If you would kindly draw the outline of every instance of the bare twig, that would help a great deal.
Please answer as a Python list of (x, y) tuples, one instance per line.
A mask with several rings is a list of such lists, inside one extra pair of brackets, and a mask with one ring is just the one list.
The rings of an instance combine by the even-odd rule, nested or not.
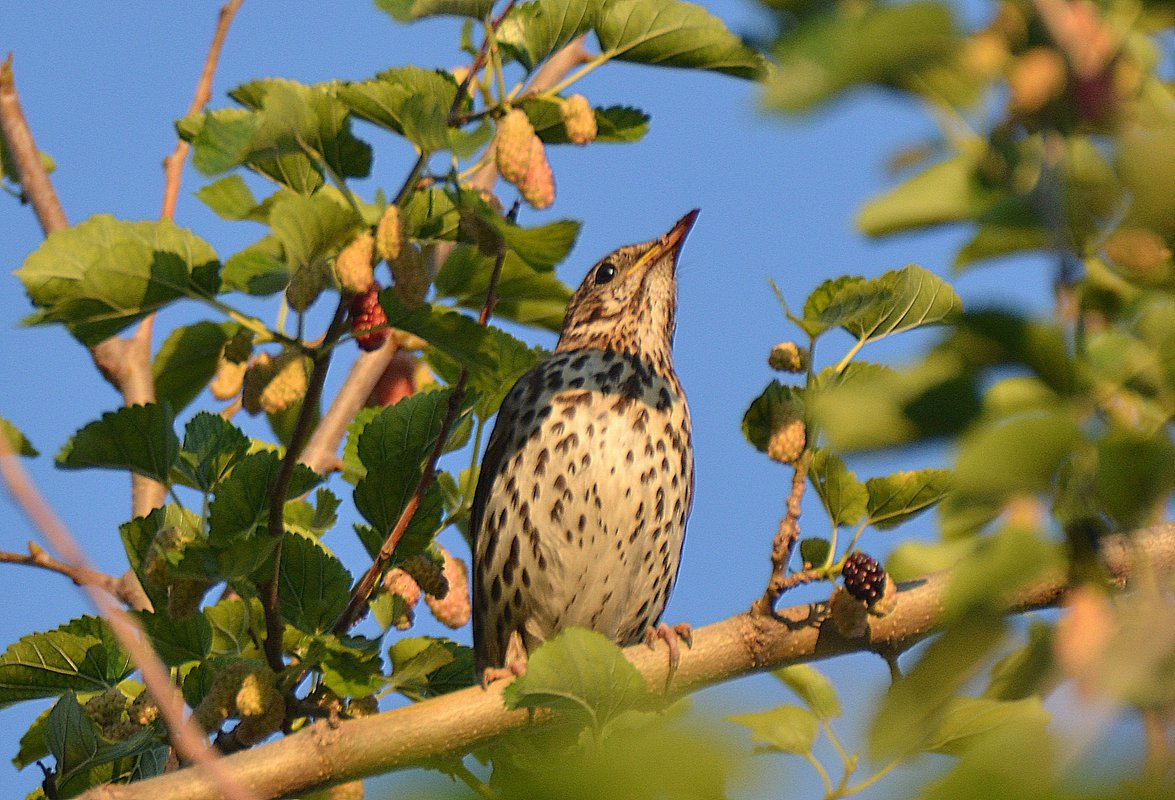
[(68, 222), (63, 209), (42, 162), (19, 101), (12, 70), (13, 57), (10, 52), (0, 69), (0, 128), (18, 171), (20, 183), (24, 196), (32, 207), (45, 234), (68, 227)]
[[(510, 730), (541, 723), (550, 716), (506, 709), (500, 697), (508, 679), (444, 695), (374, 716), (332, 725), (323, 720), (296, 734), (225, 759), (236, 775), (269, 797), (296, 796), (311, 789), (459, 755)], [(743, 613), (695, 631), (693, 648), (683, 651), (673, 683), (675, 692), (685, 693), (752, 673), (857, 652), (903, 652), (935, 632), (944, 622), (944, 610), (951, 574), (945, 571), (901, 586), (893, 612), (883, 617), (869, 617), (867, 634), (851, 639), (841, 636), (829, 619), (827, 603), (801, 604), (767, 616)], [(1175, 572), (1175, 525), (1168, 524), (1102, 540), (1102, 554), (1111, 575), (1123, 585), (1139, 566), (1167, 576)], [(182, 797), (186, 800), (213, 800), (219, 797), (217, 787), (202, 775), (186, 770), (128, 785), (99, 787), (83, 796), (88, 800), (152, 800), (159, 797)], [(1055, 606), (1067, 587), (1067, 577), (1059, 571), (1020, 589), (1010, 599), (1008, 614)], [(652, 650), (641, 644), (627, 649), (624, 654), (639, 669), (651, 691), (661, 692), (669, 665), (664, 642)]]
[(769, 615), (773, 613), (776, 602), (785, 590), (799, 584), (809, 582), (819, 577), (810, 570), (795, 573), (790, 576), (786, 574), (787, 566), (800, 533), (799, 521), (808, 472), (812, 457), (812, 451), (806, 448), (794, 465), (791, 490), (787, 503), (786, 515), (781, 521), (772, 546), (772, 573), (764, 594), (753, 603), (751, 613), (759, 615)]
[[(244, 0), (231, 0), (219, 10), (217, 24), (192, 101), (186, 114), (191, 115), (200, 112), (211, 98), (213, 79), (222, 48), (233, 19)], [(165, 186), (160, 218), (169, 220), (173, 219), (182, 177), (183, 168), (190, 146), (186, 141), (179, 139), (175, 148), (171, 154), (164, 158)]]
[(49, 555), (45, 550), (30, 540), (27, 554), (0, 551), (0, 563), (9, 563), (36, 567), (65, 576), (78, 586), (92, 586), (102, 590), (113, 596), (128, 607), (137, 608), (142, 590), (136, 580), (129, 584), (126, 575), (117, 577), (83, 566), (62, 562)]
[[(147, 688), (160, 710), (172, 744), (183, 759), (196, 765), (198, 774), (217, 790), (217, 796), (243, 800), (255, 800), (256, 796), (222, 765), (199, 729), (186, 717), (183, 699), (170, 681), (168, 671), (155, 653), (137, 621), (117, 604), (108, 592), (93, 583), (81, 582), (80, 586), (109, 624), (120, 645), (124, 648), (139, 671)], [(13, 499), (58, 554), (62, 564), (79, 574), (96, 574), (73, 537), (39, 494), (4, 438), (0, 436), (0, 473)]]

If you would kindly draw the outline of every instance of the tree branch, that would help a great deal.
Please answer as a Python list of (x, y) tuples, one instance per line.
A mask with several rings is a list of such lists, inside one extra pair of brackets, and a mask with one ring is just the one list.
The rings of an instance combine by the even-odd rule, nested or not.
[(787, 501), (786, 515), (781, 521), (773, 543), (771, 558), (772, 562), (772, 573), (764, 594), (753, 603), (751, 612), (760, 615), (770, 615), (782, 593), (793, 586), (813, 580), (815, 576), (808, 570), (788, 576), (786, 572), (788, 563), (800, 534), (799, 522), (802, 500), (806, 486), (806, 481), (813, 454), (810, 449), (805, 449), (794, 465), (791, 491)]
[(65, 576), (79, 587), (92, 586), (102, 590), (113, 596), (128, 607), (137, 608), (142, 589), (137, 580), (128, 583), (127, 574), (133, 579), (133, 573), (128, 573), (121, 577), (115, 577), (87, 567), (59, 561), (31, 540), (28, 544), (28, 554), (0, 551), (0, 563), (9, 563), (36, 567)]
[[(526, 710), (507, 711), (500, 696), (507, 681), (498, 681), (486, 688), (474, 687), (367, 718), (337, 723), (319, 722), (292, 736), (227, 758), (225, 762), (237, 777), (268, 797), (293, 796), (314, 788), (408, 767), (438, 758), (459, 755), (509, 730), (541, 723), (549, 715), (537, 714), (531, 724)], [(693, 648), (683, 652), (673, 680), (673, 692), (683, 694), (752, 673), (857, 652), (903, 652), (943, 625), (949, 571), (901, 585), (894, 610), (885, 617), (870, 617), (866, 635), (850, 640), (838, 634), (824, 602), (792, 606), (767, 617), (743, 613), (695, 631)], [(1175, 523), (1105, 539), (1101, 551), (1110, 574), (1123, 586), (1137, 563), (1164, 575), (1175, 572)], [(89, 800), (147, 800), (159, 797), (208, 800), (221, 797), (214, 783), (190, 769), (133, 784), (100, 786), (83, 796)], [(1066, 575), (1056, 573), (1022, 589), (1010, 599), (1009, 614), (1054, 606), (1066, 590)], [(654, 692), (664, 688), (668, 661), (662, 642), (653, 651), (641, 644), (624, 651)]]

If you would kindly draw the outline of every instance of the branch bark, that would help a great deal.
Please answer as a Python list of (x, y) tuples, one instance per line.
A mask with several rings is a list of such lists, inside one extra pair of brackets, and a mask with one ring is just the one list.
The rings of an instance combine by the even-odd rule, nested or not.
[(77, 586), (81, 587), (92, 586), (107, 592), (128, 607), (136, 608), (143, 591), (133, 572), (128, 572), (119, 578), (84, 566), (63, 562), (51, 556), (42, 548), (30, 540), (27, 554), (0, 551), (0, 563), (10, 563), (36, 567), (65, 576)]
[[(507, 731), (543, 722), (547, 715), (507, 710), (500, 699), (506, 680), (483, 689), (474, 687), (371, 717), (332, 724), (324, 720), (282, 740), (228, 757), (223, 764), (246, 785), (264, 797), (292, 796), (316, 788), (413, 766), (433, 759), (459, 755)], [(856, 652), (899, 653), (935, 632), (943, 622), (949, 571), (901, 585), (894, 610), (885, 617), (870, 619), (865, 636), (849, 639), (838, 634), (824, 602), (793, 606), (767, 616), (744, 613), (696, 630), (692, 649), (683, 652), (673, 680), (673, 692), (682, 694), (756, 672)], [(1102, 550), (1110, 575), (1125, 586), (1136, 564), (1167, 575), (1175, 571), (1175, 523), (1105, 539)], [(98, 787), (82, 797), (92, 800), (147, 800), (164, 796), (176, 800), (213, 800), (221, 796), (215, 782), (193, 770), (182, 770), (136, 784)], [(1058, 603), (1066, 588), (1066, 576), (1059, 574), (1046, 577), (1010, 597), (1009, 614), (1045, 608)], [(626, 650), (626, 655), (643, 675), (652, 692), (664, 687), (669, 662), (662, 642), (653, 651), (640, 644)]]

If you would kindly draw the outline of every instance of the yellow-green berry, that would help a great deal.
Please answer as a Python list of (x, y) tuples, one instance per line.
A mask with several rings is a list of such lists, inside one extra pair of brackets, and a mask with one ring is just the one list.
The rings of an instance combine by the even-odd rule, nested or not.
[(555, 197), (555, 187), (553, 174), (546, 156), (542, 142), (538, 137), (534, 136), (531, 141), (531, 149), (528, 169), (524, 181), (517, 184), (523, 198), (528, 204), (537, 209), (544, 209), (553, 204)]
[(514, 107), (499, 121), (495, 143), (495, 162), (499, 173), (507, 182), (520, 186), (526, 179), (532, 152), (531, 142), (537, 138), (528, 117), (523, 110)]
[(560, 106), (561, 114), (569, 142), (579, 145), (585, 145), (593, 141), (597, 134), (597, 126), (595, 114), (587, 98), (580, 94), (576, 94), (567, 98)]
[(366, 291), (374, 279), (374, 275), (372, 262), (375, 248), (375, 239), (370, 232), (365, 231), (357, 236), (341, 250), (335, 260), (335, 277), (341, 289), (346, 293), (357, 294)]
[(392, 203), (385, 210), (378, 223), (375, 238), (376, 253), (381, 260), (390, 261), (398, 257), (402, 246), (402, 225), (398, 206)]
[(773, 347), (768, 358), (768, 363), (771, 368), (778, 371), (793, 373), (802, 373), (807, 369), (809, 356), (808, 351), (799, 347), (793, 342), (782, 342)]
[(258, 400), (259, 407), (268, 414), (276, 414), (286, 410), (298, 402), (305, 396), (308, 386), (308, 377), (305, 360), (301, 353), (291, 350), (281, 353), (272, 363), (272, 376), (262, 391)]

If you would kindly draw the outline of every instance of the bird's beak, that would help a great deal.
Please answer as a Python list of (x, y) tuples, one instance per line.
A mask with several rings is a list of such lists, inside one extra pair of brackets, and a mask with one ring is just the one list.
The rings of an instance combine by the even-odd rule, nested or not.
[(657, 261), (665, 254), (670, 254), (675, 262), (686, 237), (692, 228), (701, 210), (693, 209), (676, 222), (672, 228), (658, 239), (652, 245), (633, 265), (629, 270), (628, 274)]

